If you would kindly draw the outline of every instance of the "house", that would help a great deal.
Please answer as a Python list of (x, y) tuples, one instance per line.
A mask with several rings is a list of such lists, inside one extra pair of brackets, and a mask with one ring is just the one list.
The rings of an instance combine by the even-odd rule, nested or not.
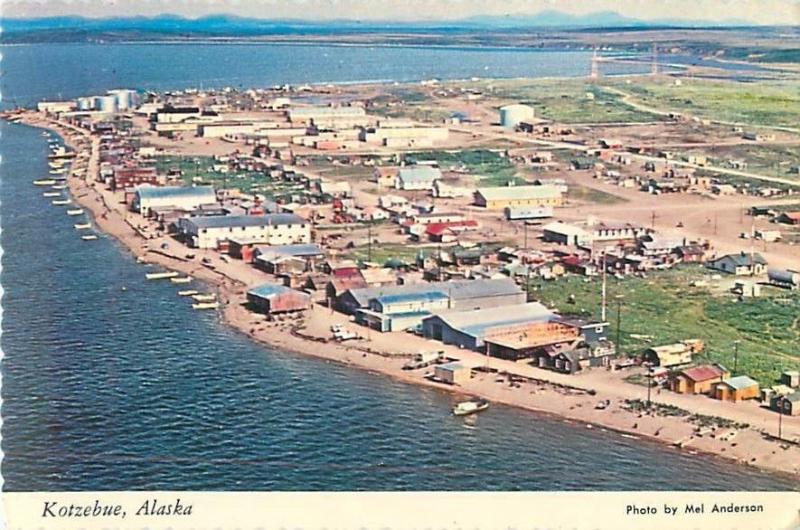
[(793, 225), (800, 225), (800, 211), (788, 211), (783, 213), (778, 217), (778, 221), (781, 223)]
[(506, 333), (510, 329), (541, 322), (548, 322), (554, 319), (554, 314), (541, 303), (521, 303), (511, 306), (490, 307), (482, 309), (477, 309), (442, 311), (423, 320), (423, 335), (428, 338), (441, 341), (446, 344), (452, 344), (462, 348), (482, 351), (485, 347), (484, 339)]
[(758, 382), (747, 376), (742, 375), (725, 379), (715, 384), (713, 388), (712, 397), (719, 400), (736, 402), (748, 399), (754, 399), (760, 397), (760, 388)]
[(800, 387), (800, 372), (794, 370), (792, 371), (785, 371), (781, 373), (780, 380), (781, 383), (791, 388), (796, 388)]
[(478, 222), (474, 220), (465, 220), (461, 221), (434, 223), (425, 225), (425, 233), (431, 241), (433, 241), (445, 243), (455, 241), (460, 233), (467, 231), (473, 231), (479, 228)]
[(463, 364), (452, 362), (447, 364), (436, 365), (434, 368), (434, 379), (448, 384), (459, 385), (463, 384), (469, 381), (471, 377), (471, 369)]
[(710, 260), (705, 264), (708, 268), (736, 275), (746, 275), (751, 276), (765, 274), (767, 267), (767, 261), (758, 253), (746, 253), (742, 251), (738, 254), (729, 254)]
[(642, 358), (643, 362), (656, 366), (671, 368), (691, 363), (693, 354), (701, 350), (703, 346), (693, 341), (685, 341), (678, 343), (648, 348), (642, 354)]
[(395, 188), (403, 190), (432, 190), (436, 181), (442, 178), (441, 171), (437, 168), (429, 166), (411, 166), (409, 167), (402, 167), (398, 170)]
[(256, 216), (243, 215), (235, 216), (204, 216), (184, 218), (180, 219), (178, 225), (179, 234), (192, 246), (198, 248), (217, 248), (221, 242), (234, 238), (246, 238), (250, 240), (273, 245), (286, 245), (300, 243), (309, 243), (311, 238), (310, 225), (305, 219), (293, 214), (267, 214)]
[(298, 268), (290, 264), (297, 263), (299, 267), (299, 272), (312, 271), (320, 260), (324, 258), (324, 252), (317, 244), (294, 244), (286, 245), (257, 246), (253, 250), (253, 262), (256, 267), (272, 274), (278, 274), (286, 271), (287, 267), (294, 269)]
[(379, 188), (390, 188), (395, 186), (396, 181), (400, 167), (394, 166), (376, 166), (373, 172), (372, 180), (377, 183)]
[(557, 221), (543, 226), (543, 240), (546, 242), (551, 242), (563, 245), (568, 245), (579, 246), (591, 243), (592, 239), (592, 235), (585, 230), (577, 226)]
[(679, 258), (684, 263), (701, 263), (705, 260), (706, 250), (702, 245), (692, 244), (687, 245), (682, 245), (676, 248), (675, 252)]
[(311, 304), (311, 299), (309, 295), (284, 286), (270, 283), (267, 283), (251, 289), (247, 292), (247, 300), (249, 305), (256, 311), (267, 314), (272, 314), (301, 311), (310, 308)]
[(573, 374), (586, 368), (593, 367), (609, 367), (613, 358), (617, 355), (614, 346), (608, 342), (581, 346), (574, 348), (559, 348), (555, 354), (547, 363), (548, 356), (544, 355), (539, 357), (539, 361), (545, 361), (547, 364), (540, 364), (541, 367), (545, 367), (562, 373)]
[(711, 392), (714, 384), (730, 377), (730, 373), (723, 367), (718, 365), (703, 365), (685, 369), (673, 375), (670, 381), (670, 389), (677, 393), (688, 394), (707, 394)]
[(352, 289), (361, 289), (369, 286), (360, 271), (356, 269), (355, 271), (347, 275), (333, 276), (326, 285), (326, 297), (329, 306), (334, 306), (337, 299), (345, 292)]
[(150, 210), (155, 207), (163, 207), (167, 206), (179, 209), (192, 210), (204, 205), (212, 205), (217, 203), (216, 192), (212, 186), (181, 187), (177, 186), (158, 187), (146, 185), (142, 185), (135, 188), (131, 208), (146, 217), (150, 214)]
[(563, 202), (562, 190), (558, 186), (546, 185), (539, 186), (532, 185), (528, 186), (506, 186), (478, 188), (475, 193), (475, 205), (492, 210), (501, 210), (512, 207), (525, 207), (532, 208), (561, 206)]

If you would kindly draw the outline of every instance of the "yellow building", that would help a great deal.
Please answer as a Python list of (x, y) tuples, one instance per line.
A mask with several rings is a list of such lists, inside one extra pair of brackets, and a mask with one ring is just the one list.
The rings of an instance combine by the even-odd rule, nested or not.
[(561, 187), (550, 185), (543, 185), (537, 186), (531, 185), (529, 186), (512, 186), (480, 188), (475, 192), (475, 204), (493, 210), (498, 210), (510, 207), (554, 207), (563, 205), (563, 195)]

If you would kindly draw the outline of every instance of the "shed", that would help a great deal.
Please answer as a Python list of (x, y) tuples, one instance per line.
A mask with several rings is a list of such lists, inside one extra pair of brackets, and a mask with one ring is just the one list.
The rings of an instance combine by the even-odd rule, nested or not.
[(800, 387), (800, 371), (785, 371), (781, 373), (780, 380), (781, 384), (785, 385), (791, 388), (796, 388)]
[(770, 401), (770, 407), (771, 409), (784, 415), (795, 416), (800, 416), (800, 391), (796, 391), (784, 396), (775, 395)]
[(759, 398), (760, 394), (760, 388), (758, 382), (745, 375), (725, 379), (714, 386), (713, 397), (720, 400), (737, 402), (742, 400)]
[(720, 382), (731, 375), (724, 367), (717, 365), (703, 365), (689, 368), (682, 370), (673, 376), (670, 381), (670, 389), (677, 393), (690, 394), (705, 394), (711, 391), (715, 383)]
[(471, 377), (471, 371), (469, 367), (456, 362), (452, 362), (436, 366), (434, 370), (434, 378), (445, 383), (459, 385), (469, 381)]

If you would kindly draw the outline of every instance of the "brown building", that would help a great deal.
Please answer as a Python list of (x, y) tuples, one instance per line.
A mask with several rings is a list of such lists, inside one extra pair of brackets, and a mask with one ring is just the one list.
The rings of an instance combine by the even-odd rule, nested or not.
[(760, 388), (758, 383), (752, 379), (746, 376), (738, 376), (729, 378), (715, 384), (712, 395), (716, 399), (736, 402), (748, 399), (754, 399), (760, 397)]
[(288, 288), (282, 285), (267, 283), (251, 289), (247, 293), (247, 299), (252, 308), (259, 312), (270, 314), (300, 311), (307, 309), (311, 306), (311, 299), (308, 294)]
[(113, 177), (111, 183), (112, 190), (124, 189), (134, 187), (143, 184), (150, 184), (154, 185), (158, 184), (158, 178), (155, 167), (143, 167), (135, 166), (133, 167), (119, 167), (114, 169)]
[(688, 394), (709, 394), (713, 388), (714, 384), (728, 378), (731, 374), (724, 368), (717, 365), (710, 366), (698, 366), (689, 368), (682, 370), (673, 376), (670, 381), (670, 389), (677, 393)]

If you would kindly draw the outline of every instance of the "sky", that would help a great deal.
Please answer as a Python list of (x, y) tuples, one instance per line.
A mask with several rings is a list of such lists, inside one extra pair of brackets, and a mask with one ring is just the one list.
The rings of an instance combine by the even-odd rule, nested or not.
[(515, 0), (2, 0), (2, 16), (20, 18), (71, 15), (94, 17), (176, 14), (192, 18), (213, 14), (227, 14), (259, 18), (297, 18), (311, 20), (347, 19), (356, 20), (395, 20), (410, 21), (451, 20), (482, 15), (518, 16), (531, 15), (543, 10), (556, 10), (575, 15), (601, 11), (614, 11), (629, 17), (645, 20), (678, 19), (713, 22), (735, 19), (758, 25), (800, 25), (800, 0)]

